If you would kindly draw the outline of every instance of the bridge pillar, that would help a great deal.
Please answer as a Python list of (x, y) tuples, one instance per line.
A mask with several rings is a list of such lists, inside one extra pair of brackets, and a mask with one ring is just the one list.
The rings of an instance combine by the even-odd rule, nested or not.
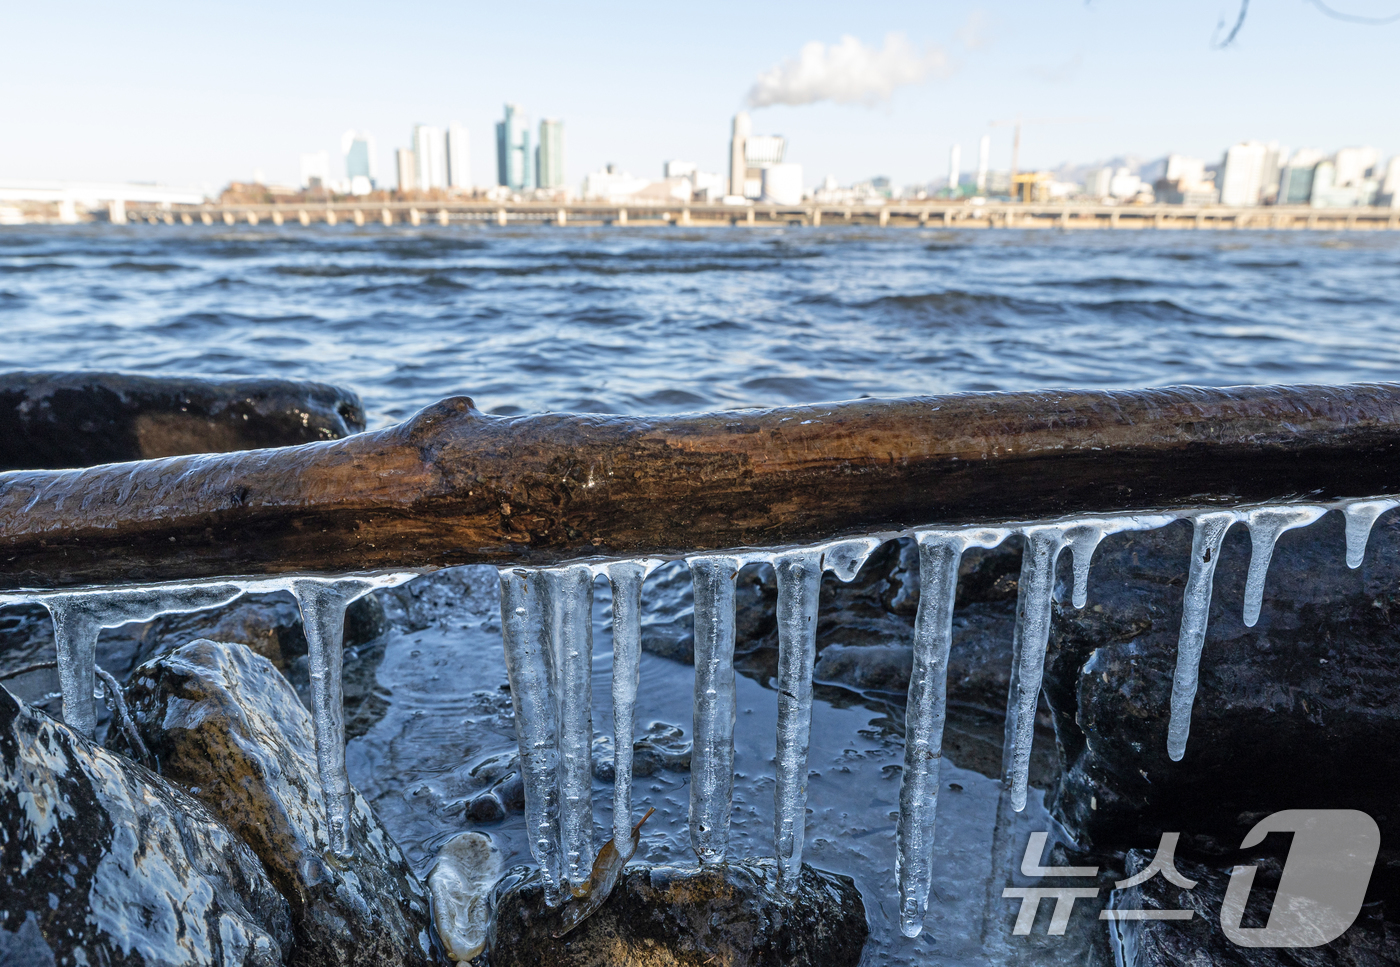
[(365, 221), (363, 210), (355, 209), (352, 214), (353, 223), (358, 227), (364, 227)]
[(226, 226), (231, 226), (235, 224), (235, 217), (233, 213), (229, 211), (225, 211), (223, 214), (223, 220)]
[(192, 216), (187, 212), (181, 214), (181, 221), (183, 225), (188, 226), (192, 225), (193, 221)]
[(302, 226), (309, 226), (310, 222), (310, 217), (308, 212), (302, 209), (298, 214), (298, 220)]
[(628, 224), (628, 213), (627, 209), (623, 208), (619, 210), (617, 217), (617, 224), (624, 225)]
[(1110, 227), (1114, 229), (1119, 228), (1120, 212), (1116, 209), (1110, 213)]
[(563, 226), (567, 225), (568, 217), (567, 210), (563, 208), (559, 208), (556, 213), (556, 226)]
[(421, 224), (421, 214), (415, 206), (414, 208), (410, 208), (409, 215), (409, 220), (412, 225), (416, 227)]
[(174, 216), (169, 211), (162, 214), (162, 221), (167, 225), (174, 225)]
[(812, 210), (811, 225), (814, 227), (821, 227), (822, 212), (820, 208), (816, 208)]
[(748, 207), (746, 215), (746, 221), (747, 225), (752, 226), (755, 224), (755, 213), (753, 207)]
[(255, 212), (249, 211), (246, 215), (246, 221), (251, 226), (256, 226), (259, 222), (259, 217)]
[(115, 200), (110, 202), (108, 207), (109, 221), (113, 224), (127, 224), (127, 218), (125, 204), (124, 200)]
[(689, 226), (692, 224), (691, 217), (691, 210), (687, 207), (683, 208), (680, 216), (679, 223), (684, 226)]
[(438, 224), (445, 227), (449, 225), (450, 219), (449, 212), (445, 209), (440, 209), (437, 216)]
[(284, 224), (284, 217), (281, 211), (274, 209), (272, 216), (272, 220), (273, 224), (280, 227)]
[(880, 210), (878, 223), (882, 227), (888, 226), (890, 216), (888, 207), (882, 207)]
[(944, 208), (941, 218), (943, 226), (946, 228), (950, 227), (953, 220), (953, 214), (951, 210)]
[(385, 226), (392, 226), (394, 223), (394, 216), (392, 211), (386, 207), (381, 210), (381, 223)]
[(326, 225), (333, 226), (337, 224), (338, 219), (335, 211), (331, 209), (327, 209), (325, 216)]
[(213, 224), (213, 217), (211, 213), (207, 211), (203, 211), (200, 216), (202, 224), (209, 226)]
[(922, 210), (919, 215), (918, 221), (921, 228), (926, 227), (929, 221), (929, 214), (927, 210)]
[(497, 209), (496, 216), (496, 221), (497, 225), (503, 227), (507, 225), (508, 216), (505, 208)]

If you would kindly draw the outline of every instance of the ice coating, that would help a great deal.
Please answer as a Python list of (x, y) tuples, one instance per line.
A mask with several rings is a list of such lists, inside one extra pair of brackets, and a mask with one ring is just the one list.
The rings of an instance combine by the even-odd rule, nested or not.
[(1386, 498), (1382, 499), (1350, 501), (1342, 505), (1345, 522), (1346, 562), (1349, 568), (1356, 569), (1362, 564), (1370, 533), (1377, 518), (1386, 511), (1400, 505), (1400, 500)]
[(1019, 812), (1025, 808), (1036, 710), (1041, 686), (1044, 661), (1049, 638), (1056, 563), (1060, 552), (1066, 545), (1067, 525), (1042, 525), (1022, 528), (1026, 540), (1018, 587), (1017, 619), (1013, 636), (1012, 676), (1009, 693), (1003, 768), (1013, 810)]
[(1175, 762), (1183, 758), (1190, 727), (1190, 719), (1198, 684), (1198, 673), (1207, 627), (1213, 580), (1222, 541), (1230, 526), (1239, 519), (1241, 513), (1234, 511), (1205, 512), (1195, 517), (1191, 559), (1185, 591), (1168, 729), (1168, 755)]
[(1109, 535), (1126, 531), (1155, 529), (1164, 526), (1177, 518), (1170, 515), (1135, 515), (1077, 521), (1066, 526), (1065, 536), (1072, 554), (1073, 570), (1073, 582), (1072, 603), (1076, 609), (1083, 608), (1087, 602), (1088, 579), (1093, 554), (1103, 539)]
[(822, 553), (822, 569), (831, 571), (842, 581), (848, 583), (853, 580), (870, 555), (884, 542), (884, 536), (871, 536), (835, 542), (816, 548)]
[(639, 678), (641, 643), (640, 609), (642, 584), (646, 576), (660, 562), (648, 560), (619, 562), (606, 566), (606, 573), (612, 589), (613, 633), (612, 694), (614, 729), (614, 772), (613, 841), (625, 865), (632, 842), (631, 807), (635, 726), (635, 705)]
[(300, 608), (308, 649), (308, 662), (318, 770), (327, 817), (328, 837), (334, 852), (343, 856), (351, 855), (349, 824), (351, 794), (346, 765), (342, 677), (345, 610), (352, 601), (372, 590), (374, 585), (367, 581), (352, 579), (331, 580), (306, 578), (290, 581), (290, 589)]
[(718, 864), (725, 860), (731, 813), (734, 750), (733, 737), (736, 714), (736, 692), (733, 663), (735, 639), (735, 580), (743, 559), (735, 556), (719, 555), (688, 558), (692, 575), (694, 606), (694, 658), (695, 674), (689, 824), (692, 846), (702, 864)]
[(777, 678), (778, 704), (776, 754), (774, 838), (780, 889), (794, 891), (800, 877), (804, 836), (808, 769), (807, 763), (812, 711), (812, 686), (817, 620), (824, 555), (820, 549), (781, 554), (774, 563), (777, 587), (777, 618), (779, 649)]
[(1250, 628), (1256, 624), (1260, 614), (1267, 573), (1277, 539), (1285, 531), (1313, 523), (1326, 513), (1326, 508), (1305, 506), (1258, 507), (1241, 515), (1250, 532), (1252, 547), (1244, 598), (1243, 623)]
[(543, 583), (546, 638), (552, 659), (558, 726), (558, 768), (559, 831), (563, 882), (572, 890), (586, 888), (595, 858), (592, 801), (592, 632), (593, 570), (588, 565), (578, 564), (540, 571)]
[(531, 853), (542, 870), (546, 902), (555, 906), (560, 900), (561, 861), (558, 822), (558, 751), (554, 691), (551, 684), (550, 657), (544, 641), (542, 609), (537, 591), (538, 572), (522, 569), (502, 569), (500, 573), (503, 650), (511, 692), (524, 793), (526, 825)]
[(906, 712), (905, 753), (896, 832), (896, 877), (900, 901), (900, 929), (906, 937), (916, 937), (921, 932), (932, 881), (932, 857), (943, 731), (945, 726), (947, 671), (959, 564), (964, 550), (971, 546), (994, 547), (1008, 537), (1009, 531), (998, 529), (933, 530), (916, 533), (920, 562), (920, 596), (914, 628), (913, 659)]

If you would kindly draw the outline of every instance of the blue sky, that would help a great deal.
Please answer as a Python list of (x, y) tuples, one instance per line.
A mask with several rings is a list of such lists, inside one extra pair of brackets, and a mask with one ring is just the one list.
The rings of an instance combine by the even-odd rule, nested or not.
[[(337, 156), (341, 132), (354, 126), (376, 134), (381, 174), (392, 180), (392, 149), (406, 145), (412, 124), (461, 120), (470, 132), (474, 180), (494, 182), (494, 123), (505, 100), (520, 103), (531, 116), (565, 119), (569, 181), (609, 161), (641, 175), (658, 176), (666, 158), (685, 158), (717, 172), (724, 163), (730, 118), (759, 74), (795, 57), (809, 41), (836, 44), (846, 34), (877, 48), (894, 32), (922, 53), (937, 47), (946, 66), (873, 106), (825, 103), (754, 110), (755, 132), (784, 134), (810, 185), (830, 173), (843, 183), (881, 173), (904, 185), (944, 175), (950, 144), (961, 142), (965, 169), (974, 166), (978, 138), (991, 131), (994, 168), (1009, 163), (1011, 129), (987, 123), (1009, 117), (1080, 119), (1025, 125), (1021, 167), (1180, 151), (1214, 160), (1236, 139), (1276, 140), (1289, 147), (1373, 144), (1386, 156), (1400, 149), (1400, 25), (1362, 26), (1328, 18), (1308, 0), (1254, 0), (1236, 43), (1224, 50), (1211, 47), (1220, 22), (1233, 23), (1239, 0), (1037, 0), (1033, 2), (693, 3), (310, 3), (10, 3), (0, 64), (0, 177), (146, 180), (210, 188), (262, 171), (272, 181), (296, 181), (300, 152), (324, 149)], [(1371, 17), (1400, 13), (1400, 0), (1329, 0), (1335, 9)]]

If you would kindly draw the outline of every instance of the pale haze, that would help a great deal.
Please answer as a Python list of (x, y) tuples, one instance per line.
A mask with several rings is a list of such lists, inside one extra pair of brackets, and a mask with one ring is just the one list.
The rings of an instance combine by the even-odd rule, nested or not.
[[(1388, 156), (1400, 149), (1394, 94), (1400, 87), (1400, 23), (1370, 27), (1331, 18), (1306, 0), (1256, 1), (1232, 46), (1216, 49), (1240, 10), (1236, 1), (1042, 0), (1016, 3), (712, 4), (475, 4), (67, 3), (11, 5), (5, 16), (6, 52), (0, 63), (0, 178), (155, 181), (212, 190), (260, 171), (272, 182), (296, 183), (300, 153), (326, 150), (339, 177), (341, 134), (352, 127), (375, 135), (381, 182), (392, 183), (392, 151), (408, 145), (412, 125), (463, 122), (470, 133), (474, 183), (495, 184), (494, 124), (505, 101), (519, 103), (534, 123), (547, 116), (565, 120), (568, 183), (609, 162), (645, 177), (659, 177), (664, 160), (683, 159), (724, 171), (730, 118), (749, 105), (755, 133), (783, 134), (809, 185), (830, 174), (843, 183), (882, 174), (901, 184), (923, 183), (946, 173), (949, 147), (960, 142), (969, 168), (982, 134), (993, 135), (992, 166), (1009, 165), (1011, 128), (988, 123), (1023, 116), (1022, 168), (1181, 152), (1216, 161), (1234, 141), (1251, 139), (1324, 149), (1369, 143)], [(1333, 9), (1370, 18), (1400, 13), (1400, 0), (1334, 0)]]

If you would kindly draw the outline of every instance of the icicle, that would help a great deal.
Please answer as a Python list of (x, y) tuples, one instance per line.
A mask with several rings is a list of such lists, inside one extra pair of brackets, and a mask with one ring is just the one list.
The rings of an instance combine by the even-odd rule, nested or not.
[(624, 866), (631, 857), (629, 844), (634, 844), (633, 828), (630, 820), (633, 770), (633, 749), (635, 734), (635, 704), (638, 686), (641, 644), (640, 617), (641, 588), (645, 577), (661, 562), (653, 560), (611, 563), (604, 568), (612, 588), (613, 644), (612, 692), (614, 728), (614, 772), (613, 841)]
[(1377, 518), (1386, 511), (1400, 505), (1400, 501), (1393, 499), (1355, 500), (1342, 506), (1345, 519), (1346, 561), (1349, 568), (1356, 569), (1362, 564), (1370, 533)]
[(1179, 761), (1184, 755), (1195, 694), (1197, 690), (1199, 665), (1206, 635), (1213, 580), (1222, 541), (1229, 528), (1239, 517), (1235, 511), (1204, 512), (1194, 519), (1192, 554), (1184, 597), (1183, 614), (1179, 637), (1177, 661), (1173, 685), (1168, 733), (1168, 755), (1174, 761)]
[(880, 536), (870, 536), (831, 543), (818, 548), (822, 553), (822, 568), (832, 572), (842, 581), (848, 583), (853, 580), (870, 555), (884, 542), (885, 538)]
[(572, 892), (586, 887), (595, 858), (592, 801), (592, 626), (593, 570), (588, 565), (578, 564), (542, 571), (546, 631), (553, 664), (557, 713), (558, 743), (559, 834), (562, 853), (562, 879)]
[(1059, 553), (1066, 544), (1066, 532), (1071, 525), (1047, 525), (1024, 528), (1026, 541), (1018, 587), (1017, 619), (1013, 640), (1013, 662), (1004, 751), (1004, 769), (1014, 811), (1021, 812), (1026, 803), (1035, 718), (1050, 630), (1055, 571)]
[(896, 836), (896, 874), (900, 899), (900, 929), (907, 938), (920, 934), (932, 880), (932, 852), (939, 781), (942, 737), (946, 715), (947, 666), (952, 634), (952, 621), (959, 565), (964, 550), (970, 546), (995, 547), (1010, 533), (1000, 529), (923, 531), (915, 534), (920, 554), (920, 595), (914, 631), (913, 660), (906, 715), (905, 753)]
[(308, 647), (308, 660), (318, 769), (326, 812), (328, 835), (333, 852), (342, 856), (352, 855), (349, 825), (352, 800), (346, 765), (342, 677), (345, 610), (350, 603), (373, 589), (372, 582), (354, 579), (299, 578), (290, 581), (290, 590), (298, 602)]
[(504, 569), (500, 570), (503, 647), (514, 710), (525, 802), (526, 824), (531, 854), (540, 865), (545, 884), (545, 901), (552, 907), (561, 901), (561, 857), (558, 826), (558, 752), (555, 702), (551, 684), (551, 659), (543, 638), (543, 614), (536, 588), (538, 572)]
[(695, 667), (694, 718), (689, 821), (692, 846), (703, 865), (723, 863), (726, 854), (732, 804), (734, 747), (733, 736), (736, 714), (736, 698), (733, 656), (735, 641), (735, 579), (743, 561), (741, 557), (720, 555), (687, 558), (692, 573), (694, 606), (694, 663)]
[(96, 639), (102, 628), (119, 626), (134, 621), (148, 621), (164, 614), (197, 611), (226, 604), (243, 594), (241, 587), (230, 584), (194, 584), (186, 586), (132, 588), (108, 591), (88, 591), (42, 595), (35, 598), (47, 608), (53, 620), (65, 724), (87, 737), (94, 736), (96, 719), (93, 701)]
[(1072, 554), (1074, 580), (1072, 598), (1073, 605), (1076, 609), (1083, 608), (1087, 602), (1088, 580), (1092, 556), (1103, 539), (1109, 535), (1128, 531), (1157, 529), (1179, 518), (1171, 515), (1135, 515), (1080, 521), (1066, 526), (1065, 536)]
[(1278, 536), (1288, 530), (1309, 525), (1326, 513), (1326, 508), (1303, 506), (1261, 507), (1241, 514), (1251, 534), (1251, 558), (1244, 598), (1243, 623), (1249, 627), (1255, 626), (1260, 613), (1268, 568)]
[(794, 892), (800, 878), (805, 825), (807, 782), (807, 762), (812, 710), (812, 685), (817, 617), (823, 567), (823, 552), (819, 549), (782, 554), (775, 561), (779, 647), (777, 680), (778, 700), (774, 835), (780, 890)]

